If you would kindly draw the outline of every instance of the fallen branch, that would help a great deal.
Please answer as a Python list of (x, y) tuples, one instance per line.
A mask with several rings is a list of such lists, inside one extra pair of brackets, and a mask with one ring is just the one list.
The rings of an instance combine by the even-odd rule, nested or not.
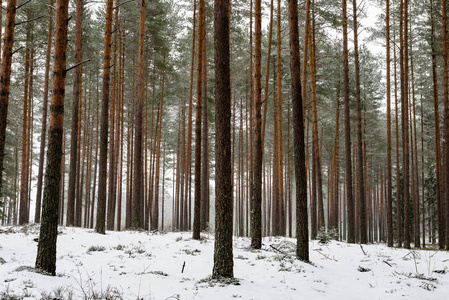
[(384, 260), (383, 261), (384, 263), (391, 267), (393, 267), (391, 264)]
[(360, 247), (362, 251), (364, 254), (365, 255), (367, 255), (363, 248), (363, 247), (360, 243)]
[(289, 254), (284, 252), (284, 251), (281, 250), (277, 248), (272, 245), (270, 245), (270, 247), (282, 254), (288, 256), (289, 256)]
[(326, 259), (333, 260), (337, 262), (339, 261), (334, 258), (331, 258), (328, 256), (324, 254), (320, 251), (317, 249), (313, 250), (317, 252), (320, 254), (326, 258)]
[(185, 272), (184, 271), (185, 265), (185, 260), (182, 267), (182, 269), (181, 273)]

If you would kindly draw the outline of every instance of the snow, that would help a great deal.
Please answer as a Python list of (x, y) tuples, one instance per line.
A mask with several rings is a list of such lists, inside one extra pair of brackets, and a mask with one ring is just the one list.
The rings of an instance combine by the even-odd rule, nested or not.
[(316, 241), (310, 241), (310, 265), (294, 258), (295, 239), (276, 237), (264, 237), (262, 250), (251, 250), (249, 238), (234, 238), (234, 275), (238, 280), (238, 285), (211, 281), (209, 277), (212, 271), (214, 240), (213, 234), (203, 233), (201, 241), (193, 240), (188, 232), (168, 233), (136, 231), (109, 232), (105, 235), (100, 235), (89, 229), (59, 227), (57, 255), (57, 277), (48, 276), (35, 272), (33, 268), (36, 256), (39, 226), (33, 225), (25, 227), (0, 227), (0, 299), (14, 296), (29, 299), (53, 298), (60, 299), (89, 299), (108, 296), (112, 299), (328, 299), (446, 299), (449, 292), (449, 253), (445, 251), (388, 248), (385, 244), (359, 245), (333, 241), (326, 245), (321, 245)]

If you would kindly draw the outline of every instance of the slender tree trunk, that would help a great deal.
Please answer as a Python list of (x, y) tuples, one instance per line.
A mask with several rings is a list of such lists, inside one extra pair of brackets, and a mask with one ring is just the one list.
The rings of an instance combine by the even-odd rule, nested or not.
[[(75, 200), (75, 193), (77, 178), (77, 169), (78, 165), (77, 161), (78, 153), (78, 140), (79, 132), (78, 134), (80, 120), (79, 119), (79, 103), (81, 96), (81, 64), (74, 69), (73, 91), (72, 110), (71, 137), (70, 156), (69, 186), (68, 190), (67, 213), (67, 226), (71, 226), (75, 225), (75, 209), (76, 205)], [(76, 0), (76, 23), (75, 46), (75, 64), (79, 64), (82, 59), (82, 24), (83, 0)]]
[(265, 92), (263, 100), (263, 105), (262, 128), (262, 150), (264, 151), (265, 130), (266, 126), (267, 110), (268, 106), (269, 90), (268, 92), (269, 76), (270, 67), (271, 53), (272, 36), (273, 14), (273, 0), (271, 0), (270, 7), (270, 13), (269, 30), (268, 37), (267, 60), (266, 64), (265, 83)]
[[(208, 112), (207, 73), (206, 39), (203, 47), (203, 61), (202, 66), (203, 70), (202, 74), (203, 78), (202, 87), (202, 103), (203, 107), (202, 114), (202, 138), (201, 173), (201, 217), (201, 224), (200, 229), (205, 231), (209, 224), (209, 144), (208, 137), (209, 139), (208, 130)], [(207, 35), (204, 32), (205, 40)]]
[(42, 217), (38, 246), (36, 262), (36, 267), (54, 276), (56, 269), (56, 248), (58, 217), (58, 211), (61, 171), (61, 159), (63, 151), (62, 146), (63, 134), (64, 101), (66, 66), (67, 33), (68, 15), (68, 0), (57, 0), (55, 18), (55, 39), (51, 106), (49, 140), (47, 155), (47, 163), (44, 190)]
[(101, 115), (100, 148), (99, 163), (99, 177), (97, 209), (96, 226), (96, 231), (101, 234), (105, 234), (106, 213), (107, 171), (107, 158), (108, 136), (108, 126), (109, 104), (110, 67), (111, 63), (112, 18), (113, 6), (113, 0), (107, 0), (106, 13), (105, 36), (104, 49), (103, 72), (102, 110)]
[(350, 133), (351, 129), (350, 120), (350, 110), (349, 87), (349, 74), (348, 51), (347, 17), (347, 0), (342, 0), (343, 14), (343, 49), (344, 71), (344, 93), (345, 115), (345, 141), (346, 163), (346, 186), (347, 208), (347, 213), (348, 235), (347, 239), (349, 243), (355, 243), (355, 217), (353, 193), (352, 176), (352, 168), (351, 145), (351, 138)]
[(404, 32), (403, 37), (403, 57), (404, 69), (403, 92), (403, 128), (404, 126), (403, 134), (403, 138), (404, 142), (403, 146), (404, 160), (404, 212), (405, 215), (404, 220), (404, 247), (409, 249), (411, 240), (410, 237), (410, 213), (409, 209), (410, 203), (410, 197), (409, 190), (410, 186), (409, 175), (409, 165), (410, 161), (409, 152), (409, 136), (408, 97), (408, 71), (409, 73), (408, 57), (408, 0), (404, 0), (403, 7), (403, 18), (404, 22), (403, 29)]
[[(446, 246), (446, 222), (447, 222), (446, 215), (447, 206), (449, 206), (449, 164), (447, 163), (449, 160), (449, 146), (447, 142), (449, 139), (449, 94), (448, 53), (447, 44), (448, 40), (447, 33), (447, 23), (446, 0), (442, 0), (443, 32), (443, 75), (444, 97), (444, 125), (443, 130), (444, 134), (444, 138), (446, 142), (446, 147), (444, 147), (444, 159), (446, 163), (443, 164), (444, 168), (443, 174), (445, 174), (444, 187), (444, 199), (441, 199), (441, 222), (439, 222), (439, 244), (440, 250), (447, 246), (449, 250), (449, 239)], [(440, 230), (440, 226), (442, 227)]]
[(142, 179), (143, 172), (142, 165), (143, 161), (142, 152), (142, 116), (144, 97), (144, 80), (143, 76), (144, 62), (144, 48), (145, 26), (145, 11), (146, 7), (145, 0), (140, 0), (140, 14), (139, 37), (138, 62), (138, 94), (136, 106), (135, 123), (134, 155), (134, 170), (133, 191), (133, 209), (132, 226), (135, 228), (142, 228), (143, 225), (141, 221), (142, 197)]
[(360, 81), (360, 68), (359, 63), (358, 40), (357, 6), (357, 1), (353, 0), (353, 21), (354, 43), (355, 68), (356, 88), (357, 117), (357, 140), (358, 169), (357, 167), (358, 175), (358, 180), (360, 211), (360, 231), (361, 243), (364, 244), (368, 243), (367, 234), (366, 208), (365, 197), (365, 190), (364, 175), (363, 166), (362, 133), (362, 124), (361, 126), (362, 119), (361, 108)]
[[(28, 205), (28, 166), (27, 157), (28, 129), (29, 91), (30, 55), (30, 28), (31, 27), (27, 26), (26, 38), (25, 61), (25, 70), (24, 74), (25, 78), (24, 83), (23, 114), (22, 131), (22, 143), (21, 166), (20, 194), (19, 205), (19, 220), (18, 224), (21, 225), (27, 224), (29, 221), (27, 217)], [(30, 12), (28, 9), (27, 14), (27, 18), (30, 19)]]
[(391, 87), (390, 52), (390, 1), (386, 0), (386, 16), (385, 20), (386, 24), (386, 64), (387, 62), (386, 70), (387, 74), (386, 75), (387, 89), (386, 93), (387, 101), (387, 165), (387, 233), (388, 247), (393, 247), (393, 231), (392, 194), (392, 172), (391, 149)]
[(255, 13), (255, 55), (254, 78), (254, 148), (253, 181), (253, 193), (251, 201), (251, 210), (252, 214), (251, 219), (251, 246), (256, 249), (260, 249), (262, 244), (261, 227), (262, 178), (262, 154), (261, 131), (261, 40), (262, 33), (261, 30), (261, 0), (255, 0), (255, 5), (254, 9)]
[(203, 81), (203, 66), (202, 68), (203, 60), (203, 49), (205, 46), (205, 0), (200, 0), (199, 5), (199, 13), (198, 40), (197, 63), (197, 97), (195, 129), (195, 188), (194, 211), (193, 238), (196, 239), (200, 239), (201, 222), (200, 217), (201, 219), (201, 140), (202, 142), (201, 133), (202, 103)]

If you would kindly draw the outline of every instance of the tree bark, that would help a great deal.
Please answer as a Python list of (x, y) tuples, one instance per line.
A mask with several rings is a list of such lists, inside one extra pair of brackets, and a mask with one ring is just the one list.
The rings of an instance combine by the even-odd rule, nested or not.
[(299, 47), (298, 9), (298, 4), (297, 0), (288, 0), (289, 32), (290, 59), (291, 84), (293, 113), (294, 143), (294, 162), (295, 172), (296, 194), (296, 227), (297, 247), (296, 254), (299, 260), (309, 262), (309, 245), (308, 224), (307, 201), (307, 181), (305, 161), (304, 136), (303, 108), (301, 90)]
[(97, 208), (96, 227), (96, 231), (101, 234), (105, 234), (106, 216), (107, 168), (107, 158), (108, 136), (109, 96), (110, 72), (111, 56), (112, 24), (113, 0), (108, 0), (106, 8), (105, 40), (104, 45), (103, 74), (102, 108), (101, 115), (100, 147), (99, 164), (99, 176), (98, 193)]
[(348, 51), (347, 14), (347, 0), (342, 0), (343, 14), (343, 45), (344, 75), (344, 84), (345, 126), (345, 140), (346, 174), (346, 188), (347, 210), (348, 235), (347, 240), (350, 243), (355, 243), (355, 217), (353, 193), (352, 174), (351, 140), (350, 113), (349, 83), (349, 74)]
[(35, 222), (40, 224), (41, 210), (42, 189), (43, 179), (44, 159), (46, 139), (47, 123), (48, 97), (49, 76), (50, 66), (52, 33), (53, 27), (53, 19), (52, 14), (53, 8), (50, 6), (53, 6), (53, 0), (50, 0), (47, 40), (46, 61), (45, 65), (44, 82), (43, 104), (42, 119), (41, 139), (40, 144), (39, 165), (38, 169), (37, 188), (36, 200), (35, 217)]
[(3, 183), (2, 177), (3, 173), (3, 165), (5, 153), (5, 144), (8, 108), (8, 101), (10, 90), (10, 83), (11, 67), (13, 51), (16, 9), (16, 0), (11, 0), (7, 2), (6, 11), (5, 30), (3, 38), (4, 43), (3, 48), (2, 60), (0, 74), (0, 195), (2, 194), (3, 188), (2, 189)]
[(138, 94), (136, 106), (135, 125), (134, 154), (134, 169), (133, 192), (134, 197), (133, 200), (133, 209), (132, 226), (135, 228), (142, 228), (143, 225), (141, 221), (142, 197), (142, 178), (143, 172), (142, 165), (143, 161), (142, 152), (142, 114), (144, 98), (144, 80), (143, 76), (144, 62), (144, 49), (145, 27), (145, 9), (146, 7), (145, 0), (140, 0), (140, 14), (138, 58)]
[(216, 200), (215, 209), (216, 213), (215, 222), (215, 236), (213, 278), (218, 278), (222, 277), (233, 278), (232, 230), (233, 226), (233, 192), (231, 166), (231, 112), (230, 69), (229, 28), (229, 0), (214, 0), (214, 29), (215, 61), (215, 111), (220, 112), (216, 117), (216, 145), (215, 149), (216, 155)]
[(36, 267), (54, 276), (56, 269), (56, 249), (58, 218), (58, 211), (61, 171), (61, 166), (63, 131), (64, 104), (66, 65), (68, 6), (69, 0), (57, 0), (55, 18), (55, 39), (51, 106), (49, 140), (47, 155), (47, 161), (42, 212), (42, 221), (40, 230), (36, 262)]

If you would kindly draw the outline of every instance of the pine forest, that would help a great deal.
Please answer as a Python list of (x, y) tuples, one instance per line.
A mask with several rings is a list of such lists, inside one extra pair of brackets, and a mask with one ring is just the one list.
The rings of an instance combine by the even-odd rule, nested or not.
[[(447, 0), (213, 0), (0, 0), (0, 36), (0, 278), (0, 299), (297, 299), (302, 293), (310, 299), (397, 299), (446, 298), (449, 284), (449, 170), (449, 86)], [(361, 278), (360, 286), (338, 271), (362, 278), (365, 271), (380, 280), (375, 283)], [(335, 284), (354, 285), (354, 291), (341, 291)], [(104, 281), (113, 264), (115, 275)], [(57, 284), (51, 278), (70, 278)], [(29, 249), (19, 259), (18, 249)], [(30, 280), (23, 272), (33, 274)]]

